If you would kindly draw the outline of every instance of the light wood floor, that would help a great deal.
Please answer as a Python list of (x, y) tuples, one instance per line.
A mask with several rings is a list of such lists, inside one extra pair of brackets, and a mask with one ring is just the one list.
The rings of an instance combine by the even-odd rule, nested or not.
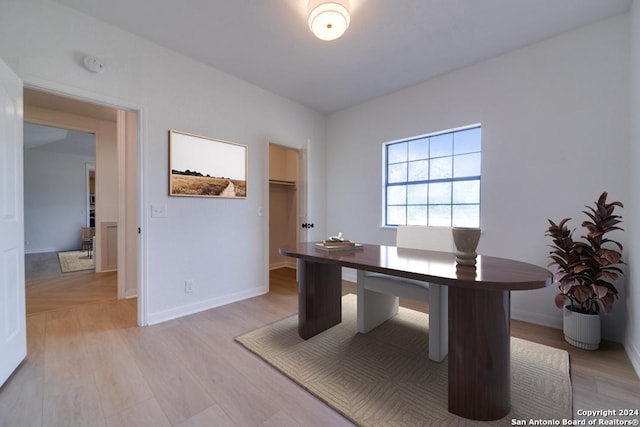
[[(136, 327), (136, 300), (108, 301), (28, 316), (28, 357), (0, 391), (0, 426), (226, 426), (350, 426), (349, 422), (235, 342), (234, 337), (297, 312), (297, 288), (292, 270), (282, 269), (271, 273), (271, 293), (157, 325), (143, 328)], [(560, 331), (519, 322), (512, 322), (512, 335), (568, 350), (571, 354), (571, 366), (574, 391), (574, 412), (579, 409), (638, 408), (640, 400), (640, 382), (621, 346), (605, 342), (601, 351), (589, 352), (565, 345)], [(345, 282), (344, 293), (355, 291), (353, 284)], [(427, 309), (414, 303), (411, 308)]]
[(117, 272), (97, 273), (93, 271), (66, 273), (60, 276), (26, 279), (26, 311), (28, 316), (51, 311), (70, 309), (81, 305), (98, 303), (117, 299)]
[(28, 316), (51, 311), (68, 309), (77, 306), (117, 299), (117, 272), (97, 273), (93, 270), (67, 273), (62, 273), (57, 252), (26, 254), (25, 261), (26, 311)]

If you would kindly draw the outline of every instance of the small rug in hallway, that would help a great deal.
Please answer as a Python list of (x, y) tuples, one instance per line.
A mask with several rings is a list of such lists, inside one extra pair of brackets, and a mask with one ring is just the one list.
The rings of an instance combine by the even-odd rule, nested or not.
[(59, 252), (58, 255), (62, 272), (64, 273), (71, 272), (94, 269), (95, 267), (93, 258), (89, 257), (86, 251), (69, 251), (67, 252)]
[[(357, 334), (356, 319), (356, 295), (348, 294), (343, 297), (342, 323), (306, 341), (297, 336), (298, 319), (295, 315), (236, 338), (240, 343), (352, 421), (361, 426), (400, 425), (414, 426), (439, 425), (467, 426), (475, 423), (447, 412), (447, 361), (436, 363), (428, 360), (428, 315), (401, 307), (398, 315), (367, 334)], [(572, 419), (572, 392), (569, 373), (569, 357), (566, 351), (511, 337), (512, 406), (510, 413), (501, 420), (478, 424), (489, 425), (512, 425), (512, 420), (548, 419)]]

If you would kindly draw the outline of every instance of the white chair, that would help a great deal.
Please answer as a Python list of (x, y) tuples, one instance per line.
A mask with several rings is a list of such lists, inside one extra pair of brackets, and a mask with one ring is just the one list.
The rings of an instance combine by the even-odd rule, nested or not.
[(82, 251), (86, 250), (90, 259), (93, 255), (95, 231), (95, 227), (81, 227), (81, 249)]
[[(429, 358), (440, 363), (448, 354), (448, 287), (426, 282), (359, 270), (357, 274), (357, 320), (358, 332), (365, 334), (397, 314), (399, 297), (408, 298), (425, 302), (429, 304)], [(397, 227), (396, 246), (400, 248), (420, 249), (447, 252), (455, 252), (451, 228), (447, 227), (405, 226)]]

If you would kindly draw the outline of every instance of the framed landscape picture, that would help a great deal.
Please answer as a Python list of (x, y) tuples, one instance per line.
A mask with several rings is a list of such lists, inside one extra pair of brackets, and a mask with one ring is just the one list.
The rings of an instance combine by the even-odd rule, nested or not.
[(241, 198), (247, 198), (247, 167), (248, 147), (243, 145), (173, 130), (169, 130), (170, 196)]

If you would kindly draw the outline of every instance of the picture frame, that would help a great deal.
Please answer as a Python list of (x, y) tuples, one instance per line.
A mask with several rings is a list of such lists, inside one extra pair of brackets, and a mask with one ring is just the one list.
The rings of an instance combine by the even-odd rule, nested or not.
[(243, 199), (247, 198), (247, 183), (248, 147), (244, 145), (175, 130), (169, 130), (169, 196), (198, 197), (209, 197)]

